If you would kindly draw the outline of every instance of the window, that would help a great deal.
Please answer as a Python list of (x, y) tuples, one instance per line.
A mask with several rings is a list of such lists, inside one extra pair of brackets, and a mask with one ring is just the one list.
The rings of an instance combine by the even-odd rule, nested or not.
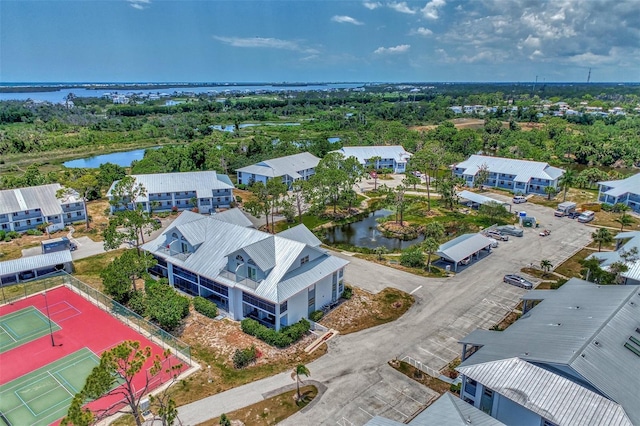
[(287, 311), (288, 307), (288, 301), (284, 301), (280, 306), (280, 313), (283, 313)]
[(543, 419), (542, 426), (558, 426), (557, 424), (550, 421), (546, 419)]
[(70, 219), (71, 219), (71, 213), (67, 213), (67, 218)]
[(241, 255), (237, 255), (235, 259), (239, 262), (244, 262), (244, 260), (242, 256)]
[(82, 212), (76, 212), (76, 216), (78, 217), (82, 216)]
[(261, 309), (265, 311), (270, 313), (275, 314), (275, 305), (269, 302), (263, 300), (252, 295), (243, 292), (242, 298), (244, 302), (250, 305)]
[(308, 255), (301, 258), (300, 263), (302, 265), (309, 262), (309, 257)]
[(248, 270), (247, 274), (249, 279), (256, 281), (257, 276), (257, 272), (256, 268), (250, 266), (246, 269)]

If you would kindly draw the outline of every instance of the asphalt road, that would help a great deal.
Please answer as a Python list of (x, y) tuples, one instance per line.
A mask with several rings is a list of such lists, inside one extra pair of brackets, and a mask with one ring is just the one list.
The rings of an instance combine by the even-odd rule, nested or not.
[[(516, 306), (525, 290), (502, 283), (502, 276), (507, 273), (513, 273), (530, 264), (538, 265), (542, 259), (550, 260), (555, 267), (589, 242), (592, 229), (574, 220), (553, 217), (552, 210), (541, 206), (521, 203), (519, 210), (525, 210), (538, 219), (540, 226), (551, 230), (551, 235), (542, 238), (538, 234), (539, 230), (527, 228), (522, 238), (512, 237), (507, 242), (503, 242), (488, 256), (469, 265), (465, 270), (450, 278), (428, 279), (369, 262), (341, 253), (335, 254), (351, 261), (346, 272), (346, 280), (351, 284), (376, 293), (386, 287), (394, 287), (413, 294), (416, 299), (414, 306), (398, 321), (330, 340), (327, 354), (308, 365), (314, 380), (324, 383), (328, 388), (321, 398), (311, 409), (297, 414), (282, 422), (281, 425), (362, 425), (375, 415), (381, 415), (402, 422), (419, 407), (434, 397), (434, 392), (393, 371), (387, 362), (395, 358), (416, 360), (431, 368), (438, 370), (460, 355), (461, 347), (456, 341), (477, 328), (489, 328), (499, 321)], [(180, 416), (185, 424), (193, 424), (221, 414), (221, 407), (230, 408), (229, 401), (237, 408), (256, 402), (263, 394), (288, 384), (286, 374), (251, 384), (179, 408)]]

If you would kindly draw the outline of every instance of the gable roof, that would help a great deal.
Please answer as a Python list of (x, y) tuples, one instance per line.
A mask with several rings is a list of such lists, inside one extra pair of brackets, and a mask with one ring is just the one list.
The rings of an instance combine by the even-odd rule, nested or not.
[(318, 247), (322, 244), (320, 240), (307, 227), (302, 224), (296, 226), (288, 229), (277, 234), (278, 236), (289, 239), (301, 242), (310, 246), (314, 247)]
[[(57, 215), (62, 214), (61, 201), (56, 196), (56, 192), (63, 188), (59, 183), (22, 188), (3, 190), (0, 191), (0, 214), (6, 214), (28, 210), (34, 210), (39, 208), (45, 216)], [(71, 196), (64, 200), (64, 202), (75, 202), (81, 199)]]
[(71, 252), (68, 250), (63, 250), (61, 251), (48, 253), (31, 256), (23, 257), (16, 259), (0, 262), (0, 276), (15, 274), (20, 272), (55, 266), (60, 264), (71, 263), (72, 259)]
[[(602, 269), (608, 270), (611, 265), (617, 262), (624, 262), (620, 254), (624, 251), (628, 251), (635, 248), (640, 255), (640, 231), (620, 232), (613, 238), (619, 241), (628, 239), (618, 250), (610, 252), (599, 252), (593, 253), (586, 258), (588, 259), (595, 258), (600, 260)], [(640, 259), (633, 262), (626, 263), (628, 270), (621, 273), (621, 276), (633, 280), (640, 280)]]
[(437, 255), (448, 259), (454, 262), (458, 262), (466, 258), (484, 248), (491, 246), (492, 242), (490, 239), (480, 234), (464, 234), (441, 245), (436, 253)]
[(253, 224), (239, 208), (232, 208), (219, 213), (216, 213), (211, 216), (214, 220), (218, 220), (244, 227), (253, 227)]
[(320, 159), (312, 154), (307, 152), (266, 160), (252, 165), (237, 169), (235, 171), (270, 177), (276, 177), (288, 175), (294, 179), (298, 179), (302, 177), (298, 172), (304, 170), (314, 168), (318, 165)]
[[(254, 229), (215, 219), (215, 216), (204, 216), (185, 210), (158, 238), (143, 245), (143, 249), (155, 255), (166, 259), (176, 265), (208, 278), (215, 279), (227, 265), (228, 255), (241, 250), (245, 251), (261, 270), (267, 273), (266, 278), (260, 282), (256, 289), (242, 291), (250, 291), (262, 298), (276, 303), (280, 303), (341, 267), (345, 266), (348, 262), (329, 255), (323, 251), (300, 242), (277, 235), (273, 235)], [(165, 249), (166, 237), (175, 231), (179, 231), (192, 246), (200, 245), (194, 252), (184, 258), (167, 255)], [(293, 263), (299, 261), (300, 253), (307, 247), (320, 253), (320, 257), (298, 268), (292, 269)]]
[(608, 190), (603, 192), (603, 194), (609, 195), (614, 197), (618, 197), (627, 193), (640, 194), (640, 173), (621, 180), (606, 181), (598, 182), (598, 185), (603, 186), (612, 187)]
[[(640, 382), (640, 357), (624, 346), (640, 323), (640, 291), (637, 286), (603, 286), (573, 278), (553, 293), (544, 292), (542, 301), (504, 331), (465, 336), (463, 342), (481, 347), (460, 365), (464, 367), (515, 357), (552, 369), (562, 365), (562, 374), (585, 387), (598, 392), (623, 406), (629, 417), (635, 424), (640, 424), (640, 406), (637, 402), (637, 387)], [(537, 290), (528, 292), (528, 300), (534, 300)], [(488, 334), (492, 334), (491, 339), (483, 338)]]
[(509, 203), (504, 202), (484, 195), (472, 192), (467, 190), (464, 190), (457, 193), (460, 198), (470, 201), (477, 204), (485, 204), (490, 202), (497, 203), (501, 205), (508, 205)]
[(554, 373), (519, 358), (515, 357), (467, 366), (461, 366), (456, 369), (464, 375), (478, 382), (555, 424), (566, 426), (572, 425), (579, 426), (585, 425), (620, 426), (633, 425), (622, 406), (592, 391)]
[[(136, 179), (136, 184), (142, 184), (146, 191), (146, 196), (139, 197), (136, 201), (141, 202), (148, 201), (148, 194), (177, 192), (186, 191), (195, 191), (198, 198), (211, 198), (213, 195), (212, 190), (225, 189), (234, 189), (227, 175), (220, 175), (213, 171), (199, 171), (195, 172), (165, 173), (132, 175), (130, 176)], [(114, 181), (106, 195), (109, 196), (116, 185), (119, 181)]]
[(360, 163), (364, 164), (370, 158), (378, 156), (382, 159), (392, 159), (399, 163), (407, 162), (412, 155), (412, 154), (408, 152), (401, 145), (394, 145), (390, 146), (356, 146), (344, 147), (338, 150), (331, 152), (337, 152), (343, 154), (345, 158), (352, 157), (356, 157)]
[(548, 163), (516, 159), (478, 155), (472, 155), (466, 160), (456, 165), (455, 167), (464, 169), (463, 174), (476, 176), (475, 175), (485, 163), (491, 173), (497, 173), (514, 175), (517, 182), (529, 182), (531, 178), (535, 178), (549, 180), (555, 180), (563, 174), (565, 170), (550, 166)]

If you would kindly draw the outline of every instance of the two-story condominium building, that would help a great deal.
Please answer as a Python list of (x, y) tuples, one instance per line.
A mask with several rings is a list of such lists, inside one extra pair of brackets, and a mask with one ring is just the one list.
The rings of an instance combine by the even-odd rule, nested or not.
[(236, 170), (238, 184), (250, 185), (256, 182), (261, 182), (265, 184), (269, 179), (280, 178), (290, 189), (293, 182), (299, 180), (308, 180), (311, 176), (315, 174), (315, 168), (321, 159), (308, 152), (304, 152), (298, 154), (267, 160), (245, 167)]
[[(146, 193), (134, 201), (146, 211), (150, 212), (155, 211), (184, 210), (197, 208), (199, 213), (207, 214), (215, 212), (217, 208), (229, 208), (234, 199), (232, 191), (234, 187), (228, 176), (211, 171), (152, 174), (130, 175), (136, 180), (136, 184), (141, 184), (145, 189)], [(118, 206), (110, 205), (111, 213), (128, 208), (132, 208), (132, 203), (128, 200), (123, 200)], [(113, 191), (118, 181), (112, 184), (107, 194), (110, 201), (114, 199)]]
[(473, 187), (478, 173), (482, 168), (486, 167), (489, 173), (487, 181), (482, 185), (504, 189), (517, 193), (527, 194), (531, 193), (544, 194), (546, 187), (558, 188), (558, 180), (565, 170), (554, 167), (542, 162), (531, 161), (478, 155), (471, 155), (469, 159), (454, 166), (453, 171), (454, 175), (463, 179), (466, 186)]
[(51, 232), (62, 229), (67, 224), (86, 220), (84, 201), (74, 190), (59, 191), (64, 188), (58, 183), (52, 184), (14, 189), (0, 191), (0, 230), (21, 232), (36, 228), (48, 222), (47, 230)]
[(640, 173), (621, 180), (619, 180), (598, 182), (599, 190), (598, 199), (600, 202), (613, 205), (619, 203), (627, 205), (635, 212), (640, 212)]
[(640, 231), (620, 232), (613, 238), (616, 242), (616, 251), (611, 251), (595, 252), (587, 257), (587, 259), (596, 258), (600, 263), (600, 267), (608, 272), (613, 264), (620, 263), (625, 264), (627, 270), (620, 272), (621, 284), (632, 285), (640, 285), (640, 259), (636, 256), (627, 257), (626, 254), (631, 253), (635, 250), (640, 255)]
[(184, 211), (163, 234), (153, 241), (144, 244), (142, 248), (153, 255), (159, 263), (150, 271), (158, 276), (167, 277), (172, 286), (192, 295), (205, 297), (213, 301), (233, 319), (238, 320), (249, 317), (277, 330), (309, 316), (314, 311), (337, 300), (344, 290), (344, 268), (349, 262), (330, 255), (320, 247), (320, 242), (303, 224), (274, 235), (236, 224), (226, 213), (204, 216)]
[(523, 297), (524, 305), (522, 317), (504, 331), (476, 330), (462, 339), (463, 350), (460, 365), (457, 369), (462, 375), (461, 398), (505, 424), (522, 426), (640, 425), (640, 407), (638, 395), (640, 380), (640, 294), (637, 286), (603, 286), (573, 278), (557, 290), (532, 290)]
[[(377, 170), (382, 169), (391, 169), (395, 173), (405, 173), (407, 164), (412, 154), (408, 152), (400, 145), (394, 146), (371, 146), (349, 147), (344, 147), (339, 150), (332, 152), (340, 152), (345, 158), (354, 157), (365, 167), (372, 167)], [(379, 157), (375, 164), (370, 160), (375, 157)]]

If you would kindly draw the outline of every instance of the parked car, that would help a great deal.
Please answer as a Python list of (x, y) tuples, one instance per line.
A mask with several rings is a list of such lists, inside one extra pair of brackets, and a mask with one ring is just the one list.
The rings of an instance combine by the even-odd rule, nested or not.
[(571, 219), (575, 219), (579, 217), (581, 214), (582, 213), (578, 211), (574, 211), (569, 213), (565, 216)]
[(592, 211), (586, 210), (588, 211), (585, 211), (581, 214), (579, 215), (577, 220), (582, 223), (586, 223), (592, 221), (595, 217), (595, 213)]
[(503, 226), (499, 226), (495, 229), (499, 232), (504, 235), (509, 235), (518, 237), (522, 237), (524, 232), (523, 230), (512, 225), (505, 225)]
[(533, 283), (518, 275), (512, 274), (508, 274), (503, 277), (503, 282), (523, 288), (529, 290), (533, 288)]
[(505, 235), (499, 231), (491, 230), (484, 232), (485, 237), (496, 239), (494, 240), (508, 241), (509, 238), (508, 235)]
[(526, 197), (525, 197), (521, 195), (517, 195), (513, 197), (512, 202), (515, 204), (526, 203), (527, 201)]
[(466, 257), (468, 258), (465, 258), (459, 262), (459, 264), (464, 265), (468, 265), (471, 261), (471, 257)]

